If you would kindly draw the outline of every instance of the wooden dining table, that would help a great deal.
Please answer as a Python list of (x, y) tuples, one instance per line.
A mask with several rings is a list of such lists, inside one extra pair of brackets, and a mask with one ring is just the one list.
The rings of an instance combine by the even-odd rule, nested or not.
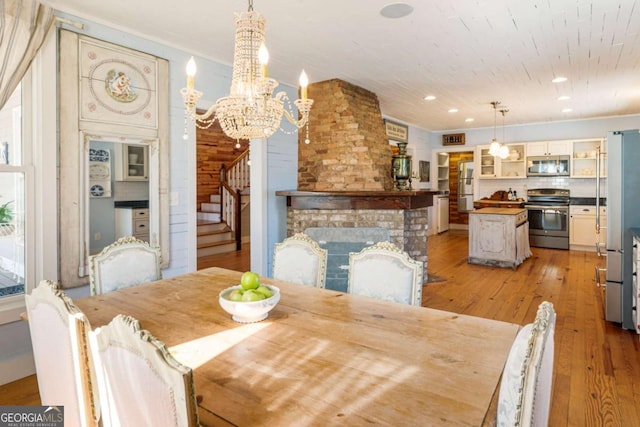
[(420, 307), (406, 305), (264, 278), (262, 282), (280, 287), (281, 300), (264, 321), (253, 323), (237, 323), (219, 305), (218, 296), (223, 289), (238, 284), (242, 273), (220, 268), (211, 268), (74, 301), (95, 328), (107, 324), (117, 313), (136, 317), (143, 327), (165, 343), (176, 359), (193, 369), (201, 425), (271, 426), (384, 425), (401, 426), (456, 425), (475, 426), (495, 424), (497, 398), (502, 370), (520, 325)]

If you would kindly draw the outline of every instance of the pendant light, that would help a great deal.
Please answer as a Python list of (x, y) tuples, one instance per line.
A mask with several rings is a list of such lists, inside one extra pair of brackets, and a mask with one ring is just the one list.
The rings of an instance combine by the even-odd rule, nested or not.
[(497, 113), (499, 109), (503, 116), (503, 141), (504, 139), (504, 115), (509, 111), (506, 107), (499, 108), (501, 103), (500, 101), (492, 101), (491, 104), (494, 110), (494, 137), (490, 145), (489, 154), (495, 157), (499, 157), (504, 160), (509, 155), (507, 147), (499, 142), (496, 135), (497, 129)]
[(496, 135), (497, 123), (497, 112), (498, 106), (500, 103), (500, 101), (495, 101), (490, 103), (493, 107), (494, 111), (494, 136), (489, 149), (489, 154), (495, 157), (499, 155), (500, 148), (500, 144), (497, 139)]
[(509, 156), (509, 152), (508, 148), (504, 142), (505, 142), (505, 118), (506, 114), (509, 110), (504, 107), (499, 110), (502, 114), (502, 124), (503, 128), (502, 143), (499, 150), (499, 154), (498, 154), (501, 159), (505, 159)]

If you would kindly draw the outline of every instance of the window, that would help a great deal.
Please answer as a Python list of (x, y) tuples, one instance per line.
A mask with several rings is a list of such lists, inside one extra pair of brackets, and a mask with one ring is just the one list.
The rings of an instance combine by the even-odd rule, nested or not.
[(0, 111), (0, 301), (13, 296), (24, 296), (25, 288), (25, 210), (26, 168), (30, 162), (23, 156), (22, 121), (22, 85), (18, 85), (12, 96)]

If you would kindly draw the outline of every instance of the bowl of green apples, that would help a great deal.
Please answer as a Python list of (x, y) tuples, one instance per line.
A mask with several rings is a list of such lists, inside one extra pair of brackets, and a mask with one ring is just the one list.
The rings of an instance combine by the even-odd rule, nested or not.
[(243, 273), (240, 284), (227, 288), (220, 292), (219, 297), (219, 304), (227, 313), (231, 314), (234, 321), (242, 323), (250, 323), (262, 321), (267, 318), (269, 313), (276, 305), (280, 299), (280, 290), (276, 286), (270, 285), (265, 285), (260, 282), (260, 276), (256, 273), (248, 271)]

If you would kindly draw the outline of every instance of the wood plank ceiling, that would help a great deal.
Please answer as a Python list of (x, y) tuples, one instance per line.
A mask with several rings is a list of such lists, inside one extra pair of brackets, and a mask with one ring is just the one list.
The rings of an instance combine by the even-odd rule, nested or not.
[[(640, 113), (640, 0), (454, 0), (438, 1), (406, 0), (414, 12), (402, 18), (388, 19), (379, 14), (389, 0), (256, 0), (253, 7), (267, 18), (266, 36), (271, 58), (270, 75), (295, 86), (299, 72), (304, 67), (312, 82), (338, 77), (377, 93), (383, 114), (427, 130), (438, 131), (493, 126), (494, 117), (490, 102), (498, 99), (509, 107), (508, 124), (539, 123)], [(233, 13), (247, 9), (247, 2), (240, 0), (193, 0), (181, 3), (165, 0), (138, 0), (133, 4), (127, 0), (47, 0), (57, 9), (180, 48), (194, 54), (228, 64), (232, 63), (234, 27)], [(550, 80), (559, 76), (568, 77), (567, 82), (554, 84)], [(426, 102), (423, 97), (430, 94), (438, 98)], [(225, 94), (207, 94), (210, 99)], [(559, 101), (559, 96), (569, 96), (569, 100)], [(448, 113), (450, 108), (457, 108), (458, 113)]]

